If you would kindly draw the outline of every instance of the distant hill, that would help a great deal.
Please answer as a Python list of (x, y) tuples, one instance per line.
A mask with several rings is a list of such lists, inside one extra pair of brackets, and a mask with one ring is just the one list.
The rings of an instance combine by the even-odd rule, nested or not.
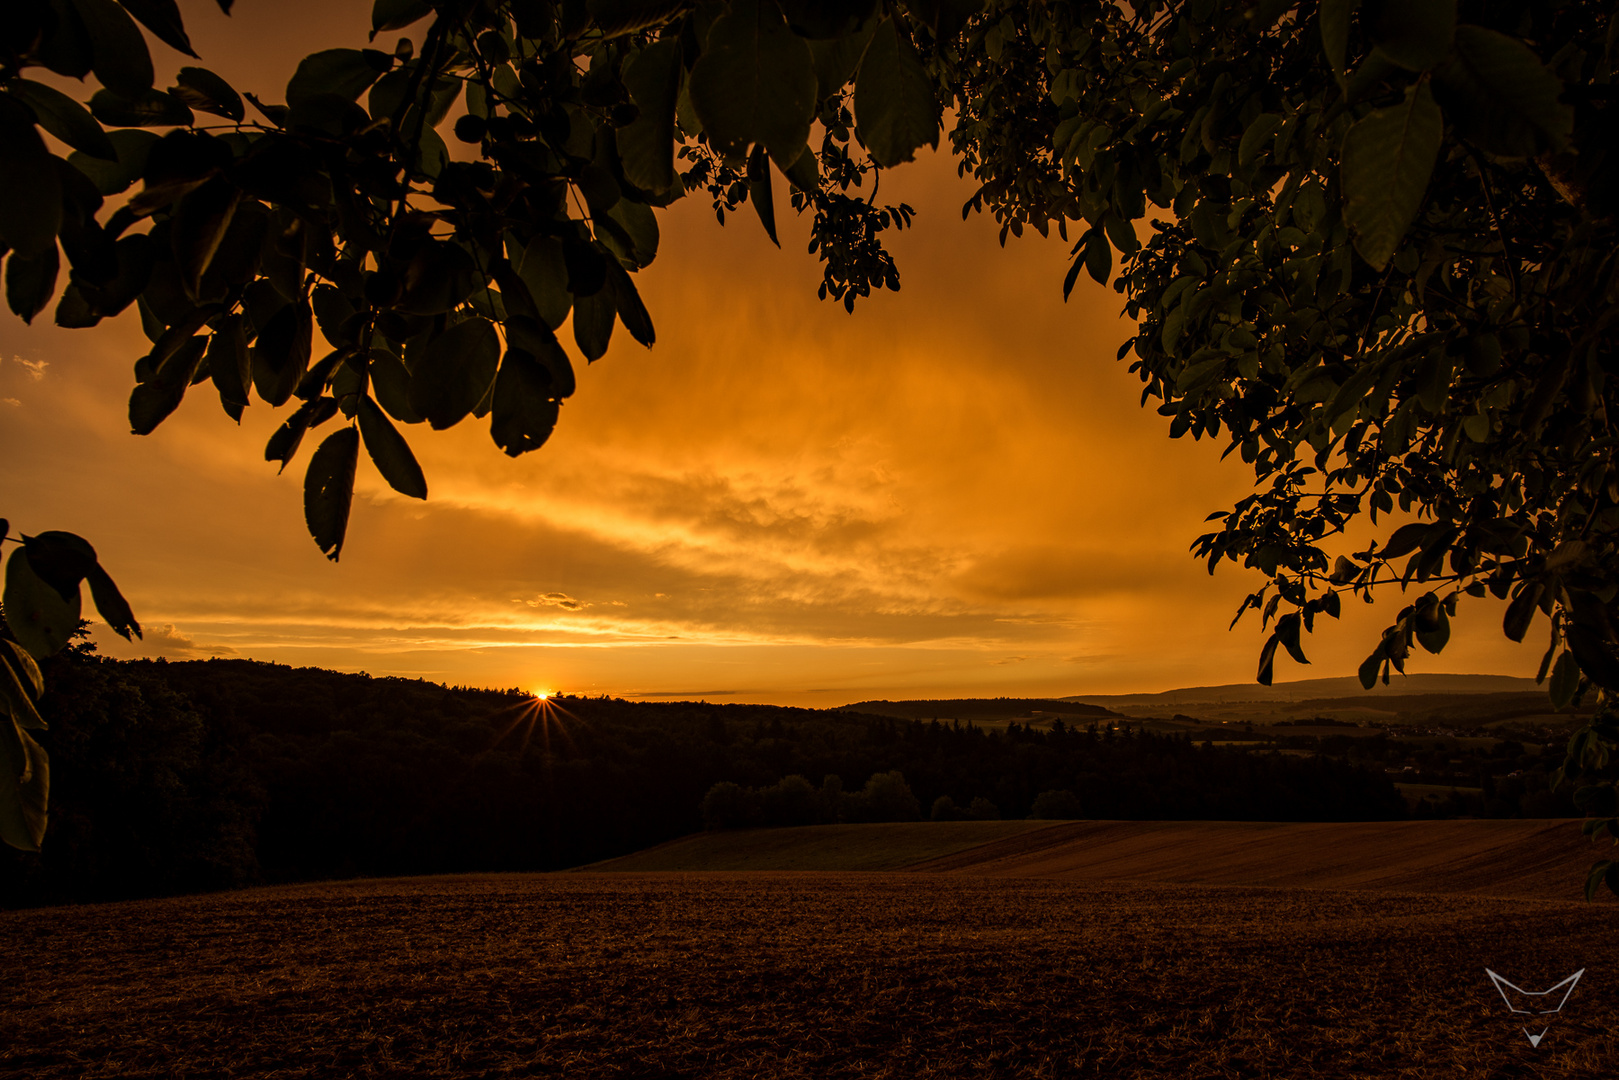
[(1363, 689), (1356, 676), (1300, 680), (1266, 686), (1253, 682), (1203, 687), (1191, 687), (1150, 694), (1100, 695), (1075, 695), (1062, 700), (1070, 702), (1091, 704), (1104, 708), (1155, 706), (1173, 709), (1187, 705), (1256, 702), (1300, 702), (1309, 700), (1354, 698), (1373, 708), (1380, 707), (1377, 698), (1429, 694), (1464, 695), (1534, 692), (1544, 694), (1545, 690), (1532, 679), (1497, 675), (1441, 674), (1414, 674), (1405, 676), (1395, 675), (1387, 687), (1378, 682), (1370, 691)]
[(1107, 708), (1073, 699), (971, 698), (965, 699), (908, 700), (895, 702), (884, 700), (865, 701), (844, 706), (837, 710), (915, 720), (999, 720), (1028, 718), (1037, 713), (1079, 717), (1098, 718), (1116, 715)]

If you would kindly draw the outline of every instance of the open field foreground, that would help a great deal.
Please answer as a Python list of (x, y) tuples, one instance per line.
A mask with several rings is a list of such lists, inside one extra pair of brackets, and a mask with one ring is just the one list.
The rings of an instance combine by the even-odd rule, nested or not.
[(1579, 900), (1589, 865), (1612, 848), (1583, 838), (1577, 819), (1458, 820), (1328, 823), (1102, 821), (1062, 822), (1024, 821), (834, 825), (701, 833), (593, 866), (591, 871), (894, 870), (1004, 877), (1054, 877), (1075, 880), (1115, 880), (1332, 889), (1375, 889)]
[[(19, 1078), (264, 1076), (287, 1077), (940, 1077), (1611, 1077), (1619, 1055), (1612, 961), (1619, 907), (1498, 898), (896, 874), (561, 874), (374, 880), (0, 915), (7, 978), (0, 980), (0, 1075)], [(1547, 987), (1583, 966), (1587, 973), (1537, 1049), (1531, 1046), (1485, 977), (1487, 965), (1529, 990)]]

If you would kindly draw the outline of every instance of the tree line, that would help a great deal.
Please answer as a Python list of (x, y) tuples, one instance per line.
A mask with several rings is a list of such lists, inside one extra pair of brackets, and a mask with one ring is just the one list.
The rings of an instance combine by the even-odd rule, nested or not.
[[(968, 816), (1017, 818), (1068, 811), (1109, 818), (1385, 819), (1404, 816), (1404, 805), (1382, 770), (1325, 758), (1253, 755), (1128, 728), (1011, 725), (1001, 733), (968, 724), (770, 706), (561, 697), (544, 703), (518, 690), (485, 690), (232, 659), (181, 662), (109, 660), (80, 644), (45, 662), (48, 691), (39, 704), (51, 727), (40, 733), (55, 765), (50, 836), (40, 852), (0, 851), (0, 902), (9, 906), (131, 897), (343, 876), (558, 869), (605, 859), (711, 826)], [(719, 812), (716, 791), (731, 791), (734, 807)], [(1051, 792), (1069, 792), (1074, 802), (1053, 806)]]

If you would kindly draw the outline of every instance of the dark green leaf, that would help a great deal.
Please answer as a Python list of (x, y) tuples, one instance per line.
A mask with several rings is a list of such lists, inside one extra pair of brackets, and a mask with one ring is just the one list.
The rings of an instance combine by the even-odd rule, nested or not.
[(216, 177), (183, 197), (170, 221), (170, 236), (172, 249), (182, 285), (192, 299), (198, 296), (201, 281), (229, 227), (241, 194), (235, 185), (223, 177)]
[(29, 735), (7, 722), (0, 723), (0, 787), (0, 840), (19, 850), (38, 851), (47, 827), (47, 811), (49, 788), (49, 767), (47, 754)]
[(5, 621), (15, 639), (37, 659), (43, 659), (55, 653), (68, 642), (78, 625), (82, 602), (76, 589), (68, 599), (34, 573), (24, 548), (12, 552), (7, 564), (3, 602)]
[(232, 315), (223, 320), (211, 339), (207, 354), (207, 362), (209, 373), (219, 393), (222, 405), (231, 417), (239, 422), (243, 410), (249, 403), (248, 388), (251, 384), (251, 362), (241, 315)]
[(123, 7), (164, 43), (185, 55), (196, 56), (185, 30), (180, 12), (174, 0), (119, 0)]
[(375, 0), (372, 15), (372, 40), (380, 32), (401, 29), (432, 14), (432, 5), (425, 0)]
[(137, 96), (124, 96), (103, 88), (91, 97), (90, 107), (92, 115), (103, 124), (110, 127), (130, 127), (189, 126), (193, 121), (193, 115), (190, 109), (180, 98), (158, 90), (148, 90)]
[(421, 469), (406, 441), (394, 427), (382, 410), (368, 395), (360, 399), (357, 416), (360, 430), (368, 453), (380, 472), (394, 490), (413, 498), (423, 499), (427, 498), (427, 486)]
[(1457, 29), (1455, 56), (1435, 73), (1437, 89), (1448, 114), (1469, 138), (1492, 153), (1510, 156), (1531, 156), (1547, 148), (1560, 151), (1567, 147), (1572, 131), (1573, 109), (1561, 101), (1563, 83), (1522, 41), (1480, 26), (1463, 26)]
[(554, 330), (561, 326), (572, 306), (573, 296), (567, 287), (568, 273), (562, 242), (550, 236), (537, 236), (518, 252), (515, 260), (518, 273), (527, 287), (542, 319)]
[(1565, 650), (1558, 658), (1553, 669), (1548, 690), (1554, 708), (1560, 710), (1572, 703), (1579, 686), (1581, 675), (1579, 666), (1573, 653)]
[(92, 180), (101, 195), (108, 196), (118, 194), (128, 189), (143, 174), (151, 147), (160, 140), (154, 132), (138, 129), (124, 129), (105, 133), (115, 153), (116, 161), (107, 161), (79, 152), (70, 155), (67, 161)]
[(424, 418), (409, 405), (410, 373), (399, 358), (381, 349), (373, 349), (369, 365), (372, 388), (378, 401), (391, 417), (399, 422), (412, 424), (422, 422)]
[(940, 108), (931, 82), (909, 38), (890, 17), (878, 25), (861, 61), (854, 97), (858, 138), (878, 165), (886, 168), (913, 159), (915, 151), (923, 145), (938, 147)]
[(1508, 606), (1503, 622), (1503, 630), (1507, 637), (1516, 642), (1522, 641), (1533, 619), (1540, 598), (1544, 590), (1539, 582), (1526, 582)]
[(306, 524), (319, 549), (333, 561), (337, 561), (342, 549), (352, 502), (359, 443), (359, 431), (347, 425), (327, 437), (312, 457), (305, 479), (304, 502)]
[(780, 247), (776, 229), (773, 195), (768, 157), (762, 144), (756, 147), (749, 158), (747, 168), (747, 182), (750, 200), (768, 236), (776, 247)]
[(523, 349), (512, 349), (507, 352), (496, 381), (492, 408), (491, 433), (494, 442), (508, 455), (514, 457), (543, 445), (553, 429), (559, 414), (558, 393), (550, 373), (556, 364), (567, 365), (567, 358), (553, 337), (547, 346), (558, 354), (548, 366)]
[(1103, 229), (1094, 227), (1088, 232), (1085, 242), (1084, 258), (1086, 268), (1091, 277), (1100, 284), (1106, 285), (1111, 275), (1112, 261), (1112, 247)]
[(98, 563), (86, 576), (96, 608), (111, 629), (127, 640), (133, 635), (137, 637), (142, 636), (141, 629), (129, 605), (111, 578)]
[(1276, 132), (1284, 122), (1284, 118), (1274, 113), (1263, 113), (1254, 119), (1245, 131), (1239, 145), (1238, 154), (1238, 163), (1240, 168), (1249, 169), (1259, 157), (1273, 141)]
[(808, 44), (789, 29), (776, 3), (765, 0), (735, 0), (728, 12), (715, 21), (702, 54), (690, 74), (689, 94), (711, 145), (723, 155), (740, 158), (752, 143), (763, 143), (774, 160), (784, 169), (791, 165), (806, 142), (816, 106), (816, 80)]
[(182, 67), (178, 73), (175, 87), (169, 92), (195, 110), (218, 115), (239, 123), (244, 119), (245, 111), (242, 98), (224, 79), (211, 71), (198, 67)]
[[(609, 284), (616, 312), (625, 327), (638, 342), (650, 348), (655, 342), (655, 331), (650, 315), (640, 297), (632, 276), (621, 266), (611, 261), (608, 268)], [(608, 290), (604, 290), (599, 296), (606, 294)], [(611, 325), (606, 329), (611, 333)]]
[(123, 7), (111, 0), (72, 0), (75, 9), (89, 33), (93, 51), (92, 70), (103, 86), (114, 93), (127, 98), (137, 98), (152, 88), (154, 75), (150, 54), (143, 35)]
[(251, 353), (251, 365), (255, 391), (270, 405), (279, 407), (291, 397), (307, 371), (312, 351), (312, 314), (306, 301), (285, 304), (268, 322), (260, 332)]
[(1336, 77), (1342, 82), (1347, 72), (1347, 56), (1351, 17), (1361, 0), (1322, 0), (1319, 17), (1324, 48), (1329, 63)]
[(1379, 670), (1386, 658), (1386, 651), (1381, 644), (1376, 650), (1361, 663), (1358, 670), (1358, 678), (1364, 689), (1371, 690), (1377, 682)]
[(83, 105), (52, 87), (18, 77), (7, 84), (7, 90), (31, 108), (41, 127), (73, 149), (106, 161), (116, 161), (117, 154), (107, 135)]
[(1411, 71), (1423, 71), (1442, 61), (1450, 51), (1456, 31), (1456, 0), (1384, 0), (1372, 6), (1369, 30), (1372, 39), (1385, 56)]
[(610, 285), (593, 294), (576, 298), (573, 315), (573, 327), (575, 342), (590, 363), (606, 354), (616, 319), (617, 308), (613, 290)]
[(30, 255), (43, 255), (47, 249), (54, 251), (57, 233), (62, 220), (62, 193), (60, 179), (52, 157), (35, 127), (31, 113), (17, 103), (0, 96), (0, 244)]
[(1422, 523), (1412, 523), (1401, 527), (1392, 534), (1384, 548), (1377, 554), (1386, 559), (1395, 559), (1414, 551), (1423, 544), (1424, 539), (1432, 529), (1429, 525)]
[(661, 194), (675, 188), (677, 179), (674, 167), (674, 137), (675, 109), (682, 71), (678, 38), (669, 38), (654, 43), (638, 54), (624, 67), (623, 82), (639, 110), (637, 119), (617, 131), (617, 143), (625, 178), (632, 184), (648, 192)]
[(208, 339), (201, 335), (188, 338), (163, 361), (154, 378), (138, 384), (131, 393), (128, 412), (132, 433), (139, 435), (149, 434), (178, 407), (205, 354)]
[(1273, 680), (1275, 655), (1279, 641), (1278, 635), (1273, 633), (1267, 640), (1262, 649), (1256, 681), (1263, 685), (1271, 685)]
[(265, 448), (265, 461), (280, 462), (279, 475), (295, 455), (305, 434), (312, 428), (329, 419), (337, 412), (337, 404), (333, 398), (317, 397), (303, 403), (272, 435)]
[(288, 107), (296, 109), (318, 97), (330, 95), (354, 102), (390, 67), (391, 57), (376, 51), (339, 48), (326, 50), (309, 55), (302, 60), (286, 89), (286, 99)]
[(44, 730), (48, 727), (33, 702), (39, 693), (31, 694), (27, 676), (18, 672), (19, 657), (31, 667), (34, 675), (38, 676), (38, 669), (31, 656), (13, 641), (0, 642), (0, 737), (4, 737), (3, 725), (13, 722), (22, 730)]
[(6, 639), (0, 646), (0, 651), (15, 670), (24, 688), (33, 700), (37, 700), (44, 694), (45, 686), (42, 674), (33, 657), (17, 642)]
[(1385, 268), (1420, 209), (1439, 150), (1444, 124), (1425, 79), (1409, 89), (1402, 105), (1376, 110), (1355, 123), (1344, 136), (1341, 173), (1345, 199), (1344, 216), (1360, 256), (1379, 271)]
[(449, 428), (474, 411), (488, 391), (495, 377), (499, 360), (500, 344), (493, 325), (486, 319), (475, 317), (454, 324), (427, 345), (424, 355), (411, 372), (409, 402), (413, 411), (422, 416), (436, 429)]
[(836, 94), (853, 78), (863, 55), (879, 23), (878, 19), (870, 19), (849, 34), (828, 39), (812, 40), (810, 46), (817, 83), (817, 101), (824, 101)]
[(39, 253), (28, 255), (20, 251), (13, 252), (7, 260), (5, 282), (7, 302), (10, 309), (28, 323), (47, 306), (54, 293), (59, 269), (59, 251), (53, 246)]
[(612, 38), (656, 27), (665, 23), (689, 6), (689, 0), (587, 0), (585, 5), (594, 23), (605, 38)]

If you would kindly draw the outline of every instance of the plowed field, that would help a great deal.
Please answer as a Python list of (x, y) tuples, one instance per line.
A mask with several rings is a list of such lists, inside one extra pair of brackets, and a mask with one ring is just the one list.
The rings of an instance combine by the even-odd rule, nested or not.
[[(1475, 896), (911, 874), (573, 874), (368, 881), (0, 915), (0, 1077), (231, 1077), (938, 1077), (1612, 1077), (1618, 1065), (1619, 906)], [(1531, 1046), (1484, 975), (1488, 966), (1531, 991), (1588, 969), (1538, 1049)]]

